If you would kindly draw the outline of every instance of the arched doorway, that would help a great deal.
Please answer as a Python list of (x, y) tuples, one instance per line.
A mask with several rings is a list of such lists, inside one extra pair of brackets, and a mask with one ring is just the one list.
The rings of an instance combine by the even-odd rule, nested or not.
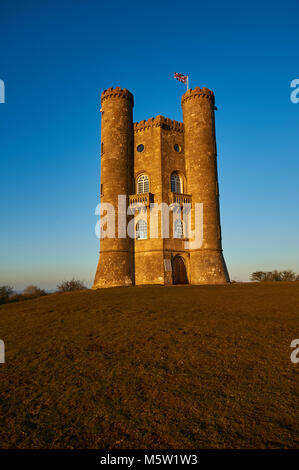
[(186, 268), (183, 258), (180, 256), (175, 256), (173, 260), (173, 283), (176, 284), (187, 284), (188, 282)]

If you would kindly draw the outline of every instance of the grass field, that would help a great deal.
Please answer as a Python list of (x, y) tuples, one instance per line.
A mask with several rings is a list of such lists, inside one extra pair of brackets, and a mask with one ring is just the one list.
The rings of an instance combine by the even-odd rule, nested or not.
[(299, 448), (299, 366), (290, 361), (290, 342), (299, 336), (299, 283), (253, 284), (222, 286), (191, 286), (119, 288), (50, 295), (36, 299), (0, 306), (0, 337), (6, 344), (6, 364), (0, 364), (0, 448), (6, 448), (248, 448)]

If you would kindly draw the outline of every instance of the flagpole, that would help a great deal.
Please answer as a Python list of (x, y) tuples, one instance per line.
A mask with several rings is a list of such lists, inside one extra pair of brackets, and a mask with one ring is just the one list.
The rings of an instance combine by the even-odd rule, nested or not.
[(189, 90), (189, 75), (187, 75), (187, 90)]

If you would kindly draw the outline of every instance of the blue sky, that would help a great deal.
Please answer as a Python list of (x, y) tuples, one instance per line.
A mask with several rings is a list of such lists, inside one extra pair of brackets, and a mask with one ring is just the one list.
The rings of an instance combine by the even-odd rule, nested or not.
[(299, 230), (298, 199), (299, 142), (298, 138), (299, 106), (290, 102), (290, 82), (299, 76), (298, 2), (202, 2), (198, 1), (106, 2), (92, 0), (28, 1), (2, 0), (0, 4), (0, 79), (4, 80), (6, 88), (6, 104), (0, 104), (0, 138), (1, 172), (0, 199), (1, 216), (0, 239), (0, 285), (9, 284), (18, 289), (32, 283), (52, 290), (60, 280), (75, 276), (91, 286), (98, 260), (99, 242), (94, 233), (96, 218), (94, 211), (99, 200), (100, 168), (100, 95), (102, 90), (112, 86), (127, 87), (135, 96), (134, 121), (160, 115), (182, 120), (180, 98), (185, 86), (172, 78), (175, 71), (190, 74), (190, 87), (205, 86), (215, 91), (217, 109), (216, 120), (223, 242), (224, 253), (232, 280), (247, 280), (251, 271), (291, 268), (299, 272), (298, 237)]

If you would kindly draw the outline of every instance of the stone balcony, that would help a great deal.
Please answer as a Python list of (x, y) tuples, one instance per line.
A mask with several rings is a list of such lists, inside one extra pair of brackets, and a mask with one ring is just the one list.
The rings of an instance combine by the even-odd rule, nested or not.
[(169, 193), (169, 204), (175, 204), (181, 206), (188, 204), (192, 205), (192, 197), (191, 195), (179, 193), (178, 193), (173, 192)]
[(154, 198), (152, 193), (140, 193), (142, 194), (137, 194), (129, 195), (129, 207), (138, 207), (142, 206), (149, 207), (150, 205), (150, 203), (152, 203)]

